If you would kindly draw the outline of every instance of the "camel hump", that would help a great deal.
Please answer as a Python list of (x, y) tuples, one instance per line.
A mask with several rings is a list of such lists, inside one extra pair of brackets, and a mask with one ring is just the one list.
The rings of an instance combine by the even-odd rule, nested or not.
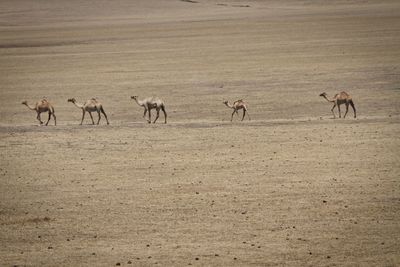
[(342, 95), (349, 96), (349, 94), (347, 92), (343, 91), (340, 93)]
[(152, 97), (151, 101), (154, 103), (156, 103), (160, 105), (163, 104), (163, 100), (158, 97)]

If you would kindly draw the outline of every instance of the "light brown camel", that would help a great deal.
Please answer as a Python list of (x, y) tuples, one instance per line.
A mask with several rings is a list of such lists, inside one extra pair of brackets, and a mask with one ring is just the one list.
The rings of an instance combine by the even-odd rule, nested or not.
[(52, 115), (56, 126), (56, 119), (54, 107), (50, 104), (47, 99), (43, 98), (43, 99), (39, 101), (34, 105), (36, 106), (31, 106), (26, 102), (28, 101), (24, 101), (20, 104), (26, 105), (29, 109), (36, 111), (37, 115), (37, 119), (40, 123), (42, 126), (43, 122), (41, 120), (40, 114), (43, 112), (48, 112), (48, 119), (45, 125), (47, 126)]
[(166, 113), (164, 101), (156, 97), (149, 97), (139, 101), (138, 96), (131, 96), (131, 99), (135, 100), (138, 105), (143, 107), (144, 111), (143, 118), (145, 118), (148, 111), (149, 115), (148, 113), (149, 120), (148, 118), (148, 123), (151, 123), (151, 109), (156, 109), (157, 112), (156, 117), (153, 123), (155, 123), (159, 117), (160, 110), (162, 110), (164, 114), (165, 122), (166, 124), (167, 122), (167, 113)]
[(346, 111), (344, 115), (344, 119), (345, 118), (348, 112), (348, 108), (350, 104), (354, 112), (354, 118), (356, 118), (356, 109), (353, 101), (351, 96), (347, 93), (343, 91), (342, 93), (337, 94), (331, 99), (328, 98), (326, 93), (325, 92), (320, 94), (320, 96), (325, 98), (328, 102), (332, 102), (333, 104), (333, 106), (331, 110), (333, 114), (334, 118), (336, 118), (334, 111), (334, 109), (337, 105), (338, 108), (339, 116), (340, 119), (341, 117), (341, 113), (340, 106), (341, 104), (345, 104), (346, 106)]
[(223, 101), (224, 104), (228, 107), (233, 109), (233, 112), (231, 116), (231, 123), (233, 119), (233, 115), (236, 113), (238, 116), (238, 110), (243, 109), (243, 115), (241, 120), (242, 122), (246, 114), (246, 111), (249, 119), (250, 121), (251, 119), (247, 109), (247, 104), (241, 99), (236, 101), (232, 104), (230, 104), (229, 101)]
[(80, 125), (82, 125), (85, 115), (86, 112), (88, 112), (91, 118), (93, 125), (95, 124), (91, 112), (97, 112), (98, 114), (98, 119), (97, 124), (98, 126), (101, 118), (101, 114), (99, 113), (103, 113), (108, 125), (109, 123), (107, 116), (104, 110), (102, 105), (97, 99), (93, 98), (88, 100), (83, 104), (78, 103), (75, 99), (76, 98), (72, 98), (67, 100), (69, 101), (67, 102), (72, 102), (75, 106), (81, 109), (82, 109), (82, 117)]

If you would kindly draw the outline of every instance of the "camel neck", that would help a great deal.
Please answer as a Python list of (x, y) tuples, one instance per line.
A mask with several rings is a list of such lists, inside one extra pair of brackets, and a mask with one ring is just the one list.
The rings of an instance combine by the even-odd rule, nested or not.
[(333, 98), (332, 100), (327, 97), (328, 96), (323, 95), (324, 98), (329, 102), (334, 102)]
[(225, 105), (230, 108), (233, 108), (233, 105), (228, 102), (226, 102)]
[(28, 107), (28, 108), (32, 110), (36, 110), (36, 107), (32, 106), (31, 106), (27, 103), (24, 104)]
[(144, 103), (141, 101), (137, 99), (134, 99), (136, 103), (140, 106), (144, 106)]
[(83, 108), (83, 104), (77, 103), (79, 102), (73, 101), (75, 102), (72, 102), (75, 106), (79, 108)]

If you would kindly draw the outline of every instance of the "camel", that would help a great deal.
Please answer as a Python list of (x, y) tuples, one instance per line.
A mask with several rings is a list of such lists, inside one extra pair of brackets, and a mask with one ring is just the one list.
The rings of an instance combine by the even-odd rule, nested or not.
[(48, 112), (48, 119), (45, 125), (47, 126), (50, 120), (50, 119), (52, 115), (56, 126), (56, 119), (54, 107), (50, 104), (46, 98), (41, 99), (43, 100), (38, 101), (35, 105), (36, 106), (31, 106), (26, 102), (28, 101), (24, 101), (20, 104), (26, 105), (29, 109), (36, 111), (37, 115), (37, 119), (40, 123), (41, 126), (43, 123), (41, 120), (40, 114), (43, 112)]
[(109, 125), (109, 122), (106, 114), (101, 103), (95, 98), (90, 99), (88, 100), (83, 104), (78, 103), (75, 99), (76, 98), (72, 98), (67, 100), (69, 101), (67, 102), (72, 102), (75, 106), (81, 109), (82, 109), (82, 117), (80, 125), (82, 125), (85, 115), (86, 112), (88, 112), (91, 118), (93, 126), (95, 124), (91, 112), (97, 112), (98, 114), (98, 119), (97, 124), (98, 126), (101, 118), (101, 114), (102, 112), (107, 122), (107, 125)]
[(251, 119), (247, 109), (247, 104), (241, 99), (236, 101), (232, 104), (230, 104), (229, 101), (223, 101), (223, 105), (224, 104), (228, 107), (233, 109), (233, 112), (231, 116), (231, 123), (233, 119), (233, 115), (236, 113), (238, 116), (238, 110), (243, 109), (243, 115), (241, 120), (242, 122), (246, 114), (246, 110), (247, 112), (247, 114), (250, 121)]
[(352, 108), (354, 113), (354, 118), (356, 118), (356, 109), (354, 105), (354, 103), (351, 96), (347, 93), (343, 91), (341, 93), (337, 94), (332, 98), (334, 99), (328, 99), (327, 95), (325, 92), (320, 94), (320, 96), (325, 98), (328, 102), (332, 102), (333, 104), (331, 111), (333, 114), (335, 120), (336, 117), (334, 112), (334, 108), (337, 106), (338, 107), (339, 117), (340, 119), (341, 117), (341, 113), (340, 106), (341, 104), (345, 104), (346, 106), (346, 111), (344, 115), (344, 119), (345, 118), (348, 112), (348, 108), (350, 104)]
[(138, 96), (131, 96), (131, 99), (135, 100), (138, 105), (143, 107), (144, 111), (143, 118), (145, 118), (148, 111), (149, 115), (148, 113), (149, 120), (148, 118), (148, 123), (151, 123), (151, 109), (156, 109), (157, 113), (156, 117), (153, 123), (155, 123), (159, 117), (159, 113), (161, 109), (162, 110), (164, 114), (165, 122), (163, 123), (167, 123), (167, 113), (166, 113), (164, 101), (156, 97), (149, 97), (139, 101)]

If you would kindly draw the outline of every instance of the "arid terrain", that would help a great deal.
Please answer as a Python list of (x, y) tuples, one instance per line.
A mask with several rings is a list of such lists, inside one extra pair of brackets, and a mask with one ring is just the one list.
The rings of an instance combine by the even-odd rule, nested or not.
[[(3, 0), (0, 6), (0, 266), (391, 266), (400, 265), (400, 1), (374, 1), (354, 0), (312, 1), (170, 0), (61, 1)], [(143, 109), (130, 99), (131, 95), (161, 97), (165, 102), (169, 121), (165, 125), (162, 114), (157, 124), (148, 124), (143, 118)], [(66, 100), (73, 97), (81, 102), (94, 97), (103, 103), (110, 125), (103, 118), (98, 126), (92, 125), (88, 114), (80, 127), (82, 111)], [(355, 119), (351, 107), (346, 118), (332, 119), (332, 104), (318, 95), (324, 91), (330, 96), (344, 90), (353, 97), (357, 112)], [(54, 105), (58, 125), (39, 126), (35, 112), (20, 104), (24, 100), (31, 104), (44, 97)], [(243, 99), (248, 103), (251, 120), (230, 119), (232, 111), (221, 102)]]

